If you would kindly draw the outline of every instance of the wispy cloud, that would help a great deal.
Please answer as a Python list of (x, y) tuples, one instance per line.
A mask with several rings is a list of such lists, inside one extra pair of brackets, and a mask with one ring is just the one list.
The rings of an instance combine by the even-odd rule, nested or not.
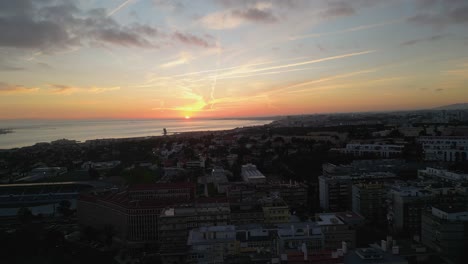
[(432, 36), (421, 38), (411, 40), (401, 43), (402, 46), (409, 46), (421, 43), (428, 42), (432, 42), (440, 40), (445, 38), (449, 35), (443, 34), (438, 34)]
[(76, 93), (88, 93), (95, 94), (107, 92), (112, 91), (120, 90), (120, 87), (78, 87), (66, 85), (58, 84), (48, 84), (51, 89), (50, 93), (54, 94), (63, 95), (68, 95)]
[(186, 64), (195, 58), (189, 53), (187, 52), (182, 52), (176, 59), (169, 61), (159, 66), (162, 68), (170, 68), (181, 65)]
[(16, 85), (3, 82), (0, 82), (0, 93), (5, 94), (25, 93), (29, 93), (34, 92), (39, 90), (39, 88), (33, 87), (26, 87), (22, 85)]
[(292, 40), (297, 40), (309, 38), (317, 38), (327, 36), (335, 35), (366, 30), (374, 28), (386, 26), (394, 24), (403, 22), (405, 20), (403, 19), (397, 19), (395, 20), (390, 20), (385, 22), (379, 23), (362, 25), (345, 29), (337, 31), (324, 33), (316, 33), (303, 35), (293, 36), (288, 39)]

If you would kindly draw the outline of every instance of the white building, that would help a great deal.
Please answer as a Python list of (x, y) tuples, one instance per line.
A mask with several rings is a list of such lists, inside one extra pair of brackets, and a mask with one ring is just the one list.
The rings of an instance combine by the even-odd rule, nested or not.
[(224, 226), (214, 226), (195, 228), (190, 231), (187, 244), (190, 248), (189, 257), (189, 263), (224, 263), (224, 258), (229, 255), (233, 254), (237, 252), (237, 248), (236, 231), (235, 226), (229, 225)]
[(250, 164), (242, 165), (241, 172), (241, 176), (244, 181), (244, 182), (257, 184), (258, 183), (265, 183), (266, 181), (266, 177), (259, 171), (255, 165), (248, 163)]
[(345, 153), (356, 156), (375, 155), (384, 158), (390, 158), (395, 157), (401, 155), (402, 151), (403, 151), (404, 147), (403, 145), (383, 144), (368, 144), (354, 143), (346, 144), (346, 148), (341, 151)]
[(468, 160), (468, 137), (461, 137), (450, 136), (446, 137), (419, 137), (418, 142), (422, 144), (423, 149), (426, 160), (433, 161), (448, 161), (452, 162), (457, 161), (464, 161)]
[(468, 174), (461, 174), (452, 172), (445, 170), (432, 168), (428, 167), (428, 168), (422, 170), (418, 170), (418, 178), (425, 180), (434, 180), (448, 182), (457, 183), (468, 182)]

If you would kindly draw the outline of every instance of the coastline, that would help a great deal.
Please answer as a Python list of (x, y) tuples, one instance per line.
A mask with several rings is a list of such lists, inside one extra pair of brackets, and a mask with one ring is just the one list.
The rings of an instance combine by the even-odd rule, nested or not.
[(1, 128), (0, 129), (0, 135), (11, 134), (9, 133), (14, 133), (14, 130), (6, 128), (5, 129)]
[[(254, 119), (244, 120), (236, 120), (240, 122), (228, 122), (234, 120), (216, 120), (212, 119), (210, 122), (194, 123), (186, 123), (191, 121), (180, 120), (180, 122), (168, 124), (164, 122), (160, 123), (155, 123), (149, 130), (146, 124), (141, 124), (143, 127), (124, 126), (120, 127), (121, 124), (115, 124), (110, 131), (108, 127), (95, 127), (91, 126), (83, 127), (75, 127), (81, 130), (81, 133), (63, 133), (67, 132), (64, 128), (69, 129), (76, 125), (71, 121), (72, 126), (65, 126), (56, 128), (48, 125), (24, 128), (20, 128), (16, 131), (9, 129), (0, 129), (9, 133), (0, 135), (0, 151), (6, 151), (34, 146), (38, 144), (45, 143), (49, 144), (56, 141), (67, 140), (82, 144), (86, 142), (99, 141), (129, 141), (140, 140), (163, 137), (163, 128), (168, 128), (168, 137), (195, 137), (212, 133), (225, 133), (242, 129), (271, 125), (276, 120), (258, 120)], [(224, 122), (219, 125), (219, 121)], [(59, 132), (56, 130), (64, 130)]]

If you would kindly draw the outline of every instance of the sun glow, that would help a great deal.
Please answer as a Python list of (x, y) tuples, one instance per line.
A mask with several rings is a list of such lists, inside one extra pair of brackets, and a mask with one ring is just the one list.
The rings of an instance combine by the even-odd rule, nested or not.
[(191, 117), (187, 115), (186, 114), (185, 119), (190, 119)]

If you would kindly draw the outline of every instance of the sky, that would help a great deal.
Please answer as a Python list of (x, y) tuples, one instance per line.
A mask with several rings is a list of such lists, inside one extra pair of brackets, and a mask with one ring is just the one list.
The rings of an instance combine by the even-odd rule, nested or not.
[(468, 0), (186, 0), (16, 0), (0, 2), (0, 119), (170, 118), (241, 117), (346, 112), (424, 109), (448, 104), (468, 102)]

